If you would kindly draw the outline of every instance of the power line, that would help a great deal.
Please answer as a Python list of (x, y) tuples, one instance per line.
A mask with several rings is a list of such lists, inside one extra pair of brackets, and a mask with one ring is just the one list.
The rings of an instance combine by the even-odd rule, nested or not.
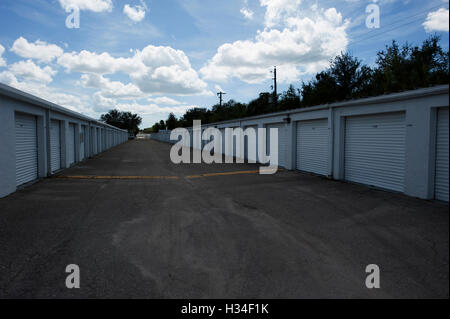
[[(350, 44), (354, 44), (362, 42), (376, 37), (382, 35), (387, 32), (393, 31), (400, 28), (411, 24), (423, 19), (423, 17), (419, 17), (419, 18), (413, 20), (399, 25), (393, 28), (386, 30), (386, 28), (388, 28), (397, 24), (403, 20), (399, 20), (390, 24), (389, 24), (381, 29), (372, 30), (368, 32), (358, 35), (355, 39), (355, 40), (350, 41)], [(409, 19), (419, 15), (426, 14), (431, 10), (442, 7), (442, 5), (437, 5), (439, 6), (435, 6), (425, 9), (425, 11), (422, 11), (407, 17), (405, 19)]]
[(413, 20), (409, 22), (405, 23), (393, 28), (387, 30), (383, 30), (383, 33), (379, 34), (374, 34), (373, 36), (369, 37), (356, 41), (352, 41), (351, 44), (355, 44), (363, 42), (367, 40), (372, 39), (379, 36), (384, 34), (388, 32), (390, 32), (403, 27), (417, 22), (423, 19), (421, 16), (420, 18)]

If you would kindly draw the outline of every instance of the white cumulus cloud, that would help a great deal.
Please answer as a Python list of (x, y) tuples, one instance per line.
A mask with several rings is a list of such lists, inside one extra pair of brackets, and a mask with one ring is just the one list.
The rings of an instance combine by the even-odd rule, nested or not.
[(2, 67), (6, 66), (6, 62), (2, 56), (5, 51), (5, 49), (0, 43), (0, 67)]
[(13, 44), (11, 51), (20, 56), (24, 58), (29, 58), (38, 60), (40, 62), (49, 62), (63, 54), (63, 50), (58, 46), (54, 44), (49, 44), (43, 41), (38, 40), (33, 43), (29, 42), (24, 37), (19, 37)]
[(111, 81), (101, 75), (95, 74), (83, 74), (81, 78), (81, 83), (83, 87), (96, 88), (101, 89), (101, 95), (107, 98), (111, 98), (130, 99), (139, 98), (143, 96), (143, 94), (138, 87), (131, 83), (125, 84), (119, 81)]
[(265, 20), (265, 25), (268, 27), (272, 27), (280, 23), (285, 19), (297, 15), (301, 9), (299, 7), (302, 1), (300, 0), (260, 0), (260, 5), (266, 7)]
[(146, 12), (145, 8), (142, 6), (138, 5), (133, 7), (128, 4), (126, 4), (123, 9), (123, 13), (130, 19), (135, 22), (139, 22), (143, 20), (145, 18)]
[(83, 50), (77, 54), (77, 52), (65, 53), (59, 57), (57, 62), (69, 72), (73, 71), (83, 73), (112, 74), (121, 71), (137, 71), (140, 62), (130, 58), (124, 58), (120, 57), (118, 58), (112, 57), (109, 53), (105, 52), (100, 54), (93, 52)]
[(99, 12), (111, 12), (113, 8), (113, 5), (112, 0), (58, 0), (62, 8), (66, 10), (70, 9), (72, 7), (77, 7), (81, 10), (90, 11), (98, 13)]
[(20, 61), (9, 66), (9, 71), (17, 77), (20, 77), (24, 79), (41, 82), (48, 83), (52, 82), (52, 77), (58, 72), (54, 70), (49, 66), (46, 66), (42, 68), (37, 65), (31, 60), (26, 61)]
[(148, 98), (148, 101), (156, 104), (163, 105), (183, 105), (187, 104), (185, 102), (181, 102), (171, 98), (163, 96), (163, 97), (152, 98)]
[(438, 10), (433, 12), (429, 13), (423, 25), (425, 29), (428, 33), (436, 31), (444, 31), (448, 32), (449, 30), (449, 10), (447, 9), (442, 8)]
[(113, 74), (119, 72), (126, 74), (130, 77), (132, 83), (138, 87), (143, 93), (154, 94), (195, 95), (201, 94), (206, 95), (211, 93), (207, 91), (207, 84), (199, 78), (198, 74), (191, 66), (188, 58), (183, 51), (174, 49), (170, 47), (149, 45), (142, 50), (135, 50), (134, 56), (125, 58), (121, 57), (117, 58), (113, 57), (108, 53), (99, 54), (87, 51), (67, 53), (58, 58), (58, 63), (62, 66), (69, 72), (76, 71), (74, 72), (101, 74)]
[(132, 112), (137, 113), (142, 116), (149, 115), (164, 117), (167, 117), (169, 113), (173, 113), (177, 115), (183, 115), (187, 110), (199, 106), (193, 105), (179, 104), (175, 104), (168, 106), (162, 106), (158, 103), (154, 102), (149, 104), (142, 104), (135, 101), (127, 102), (118, 102), (117, 99), (105, 97), (100, 92), (94, 93), (93, 102), (94, 110), (97, 112), (103, 112), (107, 111), (111, 109), (116, 109), (122, 111), (128, 111)]
[(19, 81), (11, 71), (0, 72), (0, 82), (8, 85), (25, 92), (34, 95), (51, 102), (68, 108), (74, 111), (83, 113), (87, 115), (93, 115), (91, 108), (87, 106), (87, 97), (83, 96), (78, 96), (64, 92), (60, 92), (60, 91), (50, 87), (45, 83), (33, 81)]
[(251, 19), (249, 20), (253, 19), (254, 12), (250, 9), (247, 7), (243, 7), (245, 8), (241, 8), (240, 13), (247, 19)]
[[(330, 59), (346, 49), (348, 42), (346, 30), (348, 26), (348, 21), (343, 20), (342, 16), (334, 7), (326, 10), (318, 10), (312, 15), (305, 17), (294, 15), (283, 20), (283, 27), (279, 29), (275, 28), (268, 28), (258, 31), (254, 40), (242, 40), (231, 43), (226, 43), (219, 47), (215, 55), (200, 71), (204, 80), (225, 81), (234, 77), (248, 83), (259, 83), (271, 77), (269, 71), (273, 66), (277, 66), (279, 70), (279, 81), (284, 82), (291, 82), (297, 80), (301, 74), (314, 73), (326, 67)], [(285, 11), (272, 9), (284, 16)], [(270, 19), (275, 19), (275, 13), (270, 13)], [(269, 1), (263, 0), (264, 5), (268, 5)], [(278, 5), (284, 1), (274, 1)]]

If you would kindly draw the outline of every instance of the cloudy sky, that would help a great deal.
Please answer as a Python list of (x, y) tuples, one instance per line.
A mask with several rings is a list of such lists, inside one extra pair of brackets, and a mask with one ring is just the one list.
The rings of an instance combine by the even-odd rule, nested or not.
[[(112, 108), (139, 113), (144, 119), (142, 127), (148, 127), (173, 112), (177, 115), (194, 106), (209, 107), (217, 102), (216, 92), (221, 89), (227, 93), (226, 97), (246, 103), (261, 92), (270, 90), (272, 66), (278, 66), (279, 86), (282, 91), (291, 83), (298, 87), (302, 80), (307, 81), (316, 72), (325, 68), (331, 58), (343, 51), (349, 51), (369, 64), (373, 64), (376, 53), (393, 39), (418, 45), (431, 34), (441, 34), (443, 47), (448, 50), (449, 41), (448, 28), (449, 21), (448, 0), (380, 0), (376, 1), (354, 0), (327, 1), (317, 0), (96, 0), (1, 0), (0, 5), (0, 82), (7, 84), (95, 118)], [(375, 3), (380, 8), (380, 29), (370, 29), (366, 27), (367, 7)], [(75, 6), (80, 10), (80, 28), (67, 28), (66, 21)]]

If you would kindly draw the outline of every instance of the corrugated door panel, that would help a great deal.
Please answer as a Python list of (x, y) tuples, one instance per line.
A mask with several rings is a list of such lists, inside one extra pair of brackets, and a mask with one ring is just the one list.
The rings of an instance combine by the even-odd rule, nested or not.
[(50, 142), (51, 144), (51, 169), (53, 173), (61, 168), (61, 153), (60, 132), (60, 122), (52, 119), (51, 124), (50, 136), (51, 140)]
[(96, 130), (96, 129), (91, 127), (90, 132), (90, 137), (91, 135), (90, 142), (91, 146), (92, 154), (93, 155), (97, 153), (97, 145), (95, 136)]
[(97, 129), (97, 153), (100, 153), (101, 151), (101, 131), (98, 127)]
[(267, 145), (267, 151), (269, 154), (270, 150), (270, 129), (273, 128), (277, 128), (278, 130), (278, 164), (281, 168), (286, 166), (287, 152), (287, 135), (286, 128), (285, 124), (279, 124), (271, 124), (267, 126), (267, 133), (266, 131), (267, 139), (266, 141)]
[(297, 122), (297, 139), (296, 166), (298, 170), (310, 172), (321, 175), (328, 175), (329, 138), (328, 121), (327, 119), (320, 119), (322, 120), (305, 121)]
[(349, 117), (346, 119), (345, 138), (345, 179), (350, 181), (396, 191), (403, 192), (404, 188), (405, 160), (405, 140), (406, 130), (404, 113)]
[(16, 113), (15, 116), (16, 156), (16, 185), (18, 186), (34, 180), (38, 178), (38, 163), (37, 126), (36, 117), (34, 116)]
[(435, 198), (444, 201), (449, 202), (449, 108), (441, 108), (438, 112), (437, 134), (436, 139), (436, 164), (435, 187)]
[(86, 128), (85, 126), (81, 126), (80, 139), (80, 146), (79, 151), (80, 149), (80, 158), (82, 161), (85, 157), (85, 146), (86, 140), (85, 142), (86, 136)]
[(67, 139), (67, 151), (69, 163), (69, 165), (71, 165), (75, 163), (75, 125), (73, 124), (69, 124), (69, 127)]

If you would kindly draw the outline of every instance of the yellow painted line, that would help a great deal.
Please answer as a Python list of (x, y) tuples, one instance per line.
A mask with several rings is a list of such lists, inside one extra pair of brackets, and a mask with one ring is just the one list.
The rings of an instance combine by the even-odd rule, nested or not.
[[(56, 176), (56, 178), (63, 179), (68, 179), (91, 180), (177, 180), (181, 177), (177, 176), (107, 176), (85, 175), (62, 175), (60, 176)], [(209, 177), (220, 176), (244, 175), (247, 174), (259, 174), (261, 170), (257, 170), (235, 171), (222, 172), (208, 173), (200, 174), (185, 176), (186, 179), (192, 179)], [(278, 173), (286, 170), (284, 169), (278, 169)]]
[(177, 176), (59, 176), (56, 178), (67, 179), (89, 179), (110, 180), (144, 180), (163, 179), (179, 179), (179, 177)]
[[(222, 176), (238, 175), (251, 174), (258, 174), (261, 172), (258, 170), (249, 170), (247, 171), (235, 171), (225, 172), (209, 173), (193, 175), (186, 176), (187, 179), (191, 179), (207, 177)], [(284, 169), (279, 169), (278, 172), (284, 171)]]

